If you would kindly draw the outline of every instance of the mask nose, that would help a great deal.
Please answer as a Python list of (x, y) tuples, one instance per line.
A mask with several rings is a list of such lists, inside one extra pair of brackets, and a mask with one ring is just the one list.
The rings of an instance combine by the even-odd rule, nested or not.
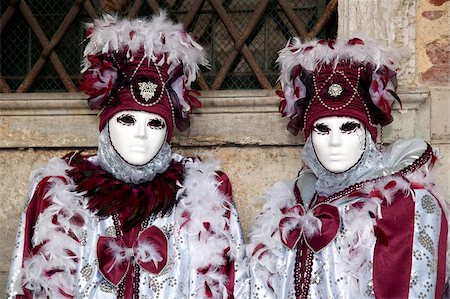
[(137, 123), (135, 135), (135, 137), (145, 139), (147, 138), (147, 126), (145, 122), (141, 121)]
[(338, 131), (340, 130), (331, 130), (330, 135), (329, 145), (332, 146), (338, 146), (342, 145), (342, 137), (340, 132)]

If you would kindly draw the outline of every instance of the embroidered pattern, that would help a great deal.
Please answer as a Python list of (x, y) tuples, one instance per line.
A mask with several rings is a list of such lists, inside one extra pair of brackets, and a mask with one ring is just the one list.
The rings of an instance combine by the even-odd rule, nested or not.
[(106, 293), (113, 293), (115, 294), (117, 292), (115, 287), (113, 285), (106, 281), (103, 281), (100, 285), (101, 292), (102, 291)]
[(431, 237), (423, 230), (422, 229), (419, 233), (419, 235), (418, 239), (421, 245), (434, 256), (435, 255), (434, 244), (434, 243)]
[(148, 82), (140, 82), (138, 83), (140, 92), (140, 95), (144, 98), (145, 102), (150, 102), (148, 101), (154, 97), (158, 85), (154, 84), (154, 83), (150, 81)]
[(116, 230), (114, 226), (109, 226), (106, 230), (106, 235), (112, 237), (116, 237)]
[(343, 91), (342, 87), (338, 84), (334, 83), (335, 84), (331, 84), (328, 89), (328, 94), (333, 97), (337, 97), (341, 95)]
[(85, 280), (90, 280), (91, 276), (92, 276), (93, 270), (92, 266), (89, 263), (82, 268), (80, 272), (82, 276)]
[(87, 237), (88, 233), (87, 230), (83, 229), (80, 232), (80, 243), (82, 246), (86, 246), (87, 242)]
[(424, 195), (422, 198), (421, 202), (422, 206), (425, 211), (425, 212), (430, 214), (434, 213), (436, 209), (436, 205), (433, 200), (429, 195)]

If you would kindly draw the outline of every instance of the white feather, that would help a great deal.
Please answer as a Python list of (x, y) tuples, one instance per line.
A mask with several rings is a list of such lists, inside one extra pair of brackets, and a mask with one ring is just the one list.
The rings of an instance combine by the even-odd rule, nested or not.
[(276, 267), (277, 259), (282, 255), (285, 248), (282, 243), (280, 237), (280, 232), (278, 228), (280, 220), (284, 216), (280, 209), (291, 207), (296, 204), (295, 197), (293, 193), (294, 185), (294, 181), (288, 181), (284, 182), (278, 182), (271, 187), (264, 195), (258, 198), (259, 201), (264, 202), (262, 211), (253, 223), (250, 233), (250, 242), (247, 246), (247, 254), (250, 258), (250, 265), (254, 270), (256, 276), (268, 285), (275, 285), (276, 281)]
[(107, 272), (111, 272), (111, 271), (114, 267), (116, 264), (121, 265), (123, 262), (128, 261), (133, 257), (134, 253), (133, 249), (131, 248), (124, 248), (118, 244), (118, 242), (114, 240), (110, 240), (108, 243), (108, 248), (107, 250), (111, 251), (112, 254), (114, 259), (113, 262), (107, 271)]
[(373, 228), (376, 222), (375, 219), (370, 217), (369, 211), (375, 214), (381, 200), (374, 199), (367, 201), (361, 209), (352, 209), (346, 213), (344, 226), (347, 228), (345, 234), (336, 239), (336, 246), (341, 249), (340, 253), (337, 259), (336, 267), (341, 268), (340, 272), (348, 274), (347, 288), (343, 291), (345, 297), (352, 298), (367, 298), (366, 289), (370, 282), (372, 277), (371, 262), (371, 253), (375, 240)]
[[(337, 39), (332, 48), (326, 43), (320, 43), (319, 40), (302, 41), (298, 38), (292, 38), (286, 47), (279, 51), (279, 55), (277, 61), (280, 66), (280, 75), (278, 79), (281, 83), (286, 101), (286, 106), (283, 112), (289, 117), (293, 117), (296, 112), (294, 108), (295, 102), (305, 96), (305, 86), (298, 78), (293, 82), (291, 75), (292, 69), (298, 65), (307, 71), (311, 72), (319, 68), (323, 65), (334, 63), (335, 65), (340, 61), (350, 61), (366, 65), (371, 64), (378, 68), (385, 66), (394, 71), (398, 70), (399, 60), (405, 54), (403, 50), (385, 46), (380, 42), (362, 34), (356, 34), (351, 37), (344, 37)], [(364, 45), (351, 45), (347, 42), (353, 38), (358, 38), (364, 41)], [(295, 86), (300, 87), (301, 93), (299, 97), (295, 96), (294, 91)]]
[(79, 239), (81, 227), (73, 221), (75, 216), (79, 221), (80, 217), (85, 225), (89, 225), (89, 212), (84, 207), (84, 199), (76, 192), (73, 181), (67, 176), (66, 171), (72, 168), (64, 160), (55, 158), (50, 160), (47, 166), (36, 172), (34, 178), (37, 182), (46, 177), (52, 177), (48, 180), (49, 190), (44, 197), (49, 201), (49, 205), (39, 216), (34, 228), (34, 232), (32, 242), (33, 246), (41, 246), (36, 254), (25, 259), (22, 280), (25, 286), (33, 292), (36, 298), (61, 298), (60, 290), (69, 295), (73, 295), (74, 277), (72, 273), (77, 270), (77, 255), (81, 244), (68, 234), (69, 232)]
[(158, 263), (160, 263), (163, 259), (163, 258), (157, 248), (154, 244), (148, 241), (144, 242), (140, 242), (137, 247), (136, 250), (136, 259), (141, 261), (142, 262), (146, 263), (151, 261), (154, 262), (155, 266), (158, 267)]
[(45, 177), (52, 176), (59, 176), (64, 178), (65, 180), (70, 181), (70, 179), (67, 175), (66, 171), (71, 169), (71, 167), (69, 167), (64, 159), (57, 158), (53, 158), (48, 161), (48, 162), (46, 166), (36, 170), (30, 172), (30, 180), (33, 181), (39, 181), (41, 180)]
[[(230, 231), (225, 228), (229, 227), (229, 220), (225, 214), (230, 212), (231, 200), (218, 189), (221, 183), (217, 181), (217, 171), (220, 165), (218, 161), (212, 159), (208, 159), (203, 162), (198, 159), (184, 159), (186, 174), (184, 180), (180, 185), (181, 187), (177, 195), (181, 209), (177, 213), (177, 220), (183, 232), (189, 240), (190, 249), (194, 252), (207, 252), (208, 256), (202, 255), (193, 255), (191, 261), (192, 267), (198, 270), (207, 269), (209, 270), (205, 273), (198, 272), (198, 297), (203, 299), (205, 292), (205, 282), (210, 288), (214, 298), (222, 298), (222, 292), (226, 287), (227, 276), (217, 271), (220, 267), (224, 266), (226, 261), (224, 252), (231, 247), (230, 241), (231, 239)], [(236, 250), (229, 250), (230, 260), (236, 260)]]
[(127, 54), (130, 60), (133, 60), (133, 54), (142, 48), (146, 56), (153, 60), (159, 55), (165, 54), (164, 59), (161, 63), (165, 62), (171, 65), (171, 70), (182, 62), (185, 78), (188, 85), (195, 80), (198, 69), (198, 64), (207, 66), (208, 64), (201, 46), (192, 39), (191, 36), (184, 31), (181, 24), (175, 24), (167, 18), (165, 11), (148, 19), (135, 19), (133, 20), (121, 19), (118, 16), (106, 15), (86, 26), (92, 31), (88, 37), (89, 41), (84, 51), (84, 60), (82, 64), (82, 74), (90, 67), (90, 63), (87, 59), (89, 55), (96, 55), (102, 53), (118, 52), (128, 49)]
[(61, 298), (60, 290), (69, 295), (74, 295), (73, 292), (74, 276), (69, 272), (73, 269), (57, 261), (47, 260), (49, 259), (43, 255), (37, 254), (24, 261), (24, 268), (22, 280), (23, 285), (33, 293), (36, 298)]

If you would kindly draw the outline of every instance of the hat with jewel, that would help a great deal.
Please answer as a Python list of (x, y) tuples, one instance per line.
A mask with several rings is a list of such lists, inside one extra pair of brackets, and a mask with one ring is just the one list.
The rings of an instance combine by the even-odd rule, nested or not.
[(332, 116), (343, 116), (357, 119), (363, 123), (376, 142), (377, 126), (384, 126), (393, 121), (391, 113), (392, 106), (395, 100), (400, 101), (396, 94), (398, 62), (402, 55), (400, 50), (384, 46), (374, 39), (359, 36), (350, 38), (341, 38), (334, 40), (316, 40), (304, 42), (297, 38), (293, 38), (285, 48), (280, 51), (278, 59), (281, 69), (280, 79), (283, 88), (276, 93), (282, 97), (279, 108), (282, 115), (291, 118), (287, 128), (295, 135), (302, 129), (306, 140), (311, 132), (314, 122), (320, 118)]
[(174, 124), (179, 130), (185, 130), (190, 126), (189, 115), (193, 106), (199, 107), (200, 103), (196, 97), (200, 94), (189, 87), (196, 78), (199, 64), (207, 65), (207, 61), (204, 57), (203, 49), (183, 29), (181, 24), (175, 24), (167, 18), (164, 12), (149, 19), (121, 19), (117, 16), (107, 15), (88, 24), (86, 32), (88, 42), (84, 52), (80, 89), (89, 95), (88, 104), (93, 109), (101, 109), (99, 130), (101, 131), (109, 120), (118, 112), (125, 110), (144, 111), (158, 114), (164, 118), (168, 127), (167, 142), (171, 139)]

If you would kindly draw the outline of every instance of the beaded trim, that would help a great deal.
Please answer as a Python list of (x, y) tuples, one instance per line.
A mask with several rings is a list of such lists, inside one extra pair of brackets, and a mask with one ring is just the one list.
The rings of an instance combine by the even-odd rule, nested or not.
[(392, 174), (387, 175), (378, 177), (374, 179), (364, 181), (353, 185), (346, 188), (339, 192), (334, 194), (322, 201), (328, 203), (336, 200), (340, 198), (363, 188), (368, 184), (378, 182), (384, 178), (390, 176), (404, 176), (415, 171), (421, 167), (430, 159), (433, 154), (433, 150), (429, 144), (427, 144), (427, 148), (423, 154), (410, 165)]
[[(140, 272), (140, 266), (133, 260), (131, 267), (132, 267), (133, 275), (132, 281), (133, 295), (136, 299), (139, 299), (139, 294)], [(120, 221), (116, 212), (112, 216), (117, 238), (122, 238), (123, 236), (120, 224)], [(142, 231), (155, 221), (158, 215), (152, 214), (146, 219), (142, 222), (139, 234), (140, 235)], [(118, 286), (118, 299), (124, 298), (125, 294), (125, 276), (123, 280)]]
[[(316, 77), (317, 76), (313, 75), (313, 82), (315, 93), (307, 108), (306, 107), (305, 116), (303, 122), (303, 128), (307, 128), (306, 127), (308, 112), (313, 101), (316, 99), (327, 109), (332, 111), (336, 111), (341, 110), (347, 107), (352, 102), (354, 98), (358, 93), (357, 86), (359, 83), (361, 71), (365, 67), (359, 66), (357, 72), (356, 88), (346, 76), (344, 71), (336, 71), (331, 74), (325, 81), (320, 88), (317, 86)], [(326, 84), (333, 78), (336, 73), (341, 74), (353, 90), (353, 93), (349, 100), (339, 107), (331, 107), (325, 103), (323, 99), (318, 95), (320, 90), (323, 90)], [(361, 101), (365, 109), (366, 114), (368, 117), (369, 125), (375, 127), (371, 119), (370, 113), (368, 108), (365, 102)]]
[(139, 299), (140, 298), (139, 293), (140, 274), (140, 267), (133, 259), (133, 262), (134, 274), (132, 279), (133, 283), (133, 296), (135, 299)]
[[(314, 98), (317, 98), (321, 104), (329, 110), (335, 111), (344, 109), (346, 107), (351, 103), (355, 96), (358, 92), (357, 89), (347, 77), (343, 71), (335, 71), (327, 78), (320, 88), (317, 87), (316, 77), (317, 76), (313, 75), (313, 81), (315, 92)], [(321, 97), (319, 97), (319, 90), (323, 90), (326, 84), (333, 78), (336, 73), (337, 73), (341, 74), (353, 90), (353, 93), (349, 100), (341, 106), (339, 107), (331, 107), (325, 103)], [(357, 79), (356, 84), (358, 84), (359, 83), (361, 67), (359, 67), (358, 70), (357, 75)]]
[(304, 299), (308, 298), (309, 287), (311, 279), (312, 271), (312, 262), (314, 253), (306, 247), (303, 239), (301, 243), (300, 241), (297, 246), (296, 259), (294, 270), (294, 285), (295, 290), (296, 298), (300, 299)]
[(124, 77), (128, 79), (130, 83), (130, 90), (133, 100), (138, 104), (142, 106), (149, 107), (153, 106), (157, 104), (161, 101), (163, 94), (165, 93), (168, 95), (163, 78), (159, 69), (156, 63), (151, 59), (149, 59), (156, 69), (161, 83), (161, 87), (162, 89), (160, 94), (158, 97), (158, 99), (148, 104), (142, 103), (136, 99), (133, 88), (131, 84), (132, 80), (145, 59), (146, 57), (147, 56), (143, 56), (135, 69), (132, 74), (130, 78), (125, 74), (117, 61), (114, 54), (112, 57), (115, 62), (117, 66), (120, 70)]

